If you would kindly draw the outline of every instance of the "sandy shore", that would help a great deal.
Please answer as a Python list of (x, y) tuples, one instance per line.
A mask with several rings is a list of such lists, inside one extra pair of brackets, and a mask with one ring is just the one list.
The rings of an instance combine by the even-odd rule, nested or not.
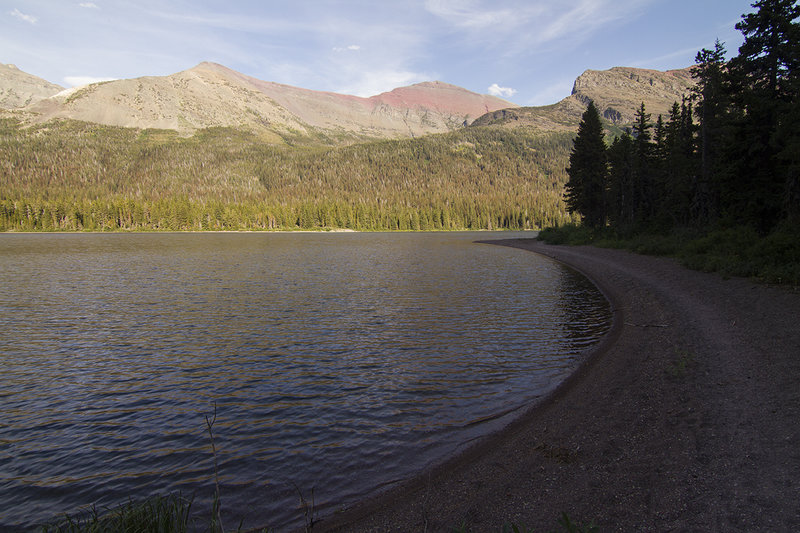
[(603, 531), (800, 531), (800, 292), (763, 286), (739, 279), (728, 280), (682, 268), (672, 260), (596, 248), (548, 246), (528, 239), (494, 242), (545, 254), (576, 268), (595, 282), (612, 302), (616, 325), (584, 365), (548, 399), (501, 432), (487, 438), (441, 467), (315, 524), (314, 531), (449, 531), (464, 526), (475, 532), (500, 531), (504, 523), (515, 523), (539, 531), (555, 531), (560, 513), (567, 512), (574, 522), (594, 522)]

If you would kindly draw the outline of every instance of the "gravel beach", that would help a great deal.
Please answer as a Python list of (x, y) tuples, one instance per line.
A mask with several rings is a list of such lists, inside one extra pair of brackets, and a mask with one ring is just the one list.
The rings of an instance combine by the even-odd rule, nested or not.
[(563, 511), (576, 523), (594, 523), (602, 531), (800, 531), (800, 292), (687, 270), (671, 259), (642, 256), (623, 251), (585, 247), (552, 246), (526, 239), (494, 241), (490, 244), (512, 246), (549, 256), (579, 271), (595, 282), (613, 305), (614, 326), (581, 367), (550, 396), (500, 432), (487, 437), (446, 463), (314, 524), (314, 531), (386, 531), (409, 532), (451, 531), (457, 528), (478, 532), (500, 531), (505, 523), (540, 531), (554, 531)]

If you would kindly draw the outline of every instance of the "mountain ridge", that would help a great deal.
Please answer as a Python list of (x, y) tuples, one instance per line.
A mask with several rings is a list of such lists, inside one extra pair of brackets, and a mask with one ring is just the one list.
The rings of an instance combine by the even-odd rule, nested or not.
[(368, 97), (307, 89), (258, 79), (214, 62), (202, 62), (192, 68), (165, 76), (151, 76), (102, 82), (66, 89), (18, 70), (12, 65), (0, 65), (0, 96), (5, 108), (30, 123), (43, 123), (55, 119), (70, 119), (113, 126), (173, 130), (186, 137), (208, 127), (242, 127), (252, 130), (267, 142), (284, 143), (300, 138), (315, 139), (329, 145), (384, 138), (406, 138), (456, 130), (466, 126), (528, 127), (543, 132), (574, 132), (588, 101), (594, 101), (610, 128), (620, 128), (633, 122), (636, 111), (643, 102), (653, 117), (668, 113), (673, 102), (680, 101), (693, 84), (690, 68), (662, 71), (629, 67), (616, 67), (606, 70), (585, 70), (575, 81), (570, 95), (555, 104), (538, 107), (522, 107), (491, 95), (481, 95), (443, 81), (426, 81)]
[(531, 127), (548, 131), (575, 131), (588, 102), (592, 100), (608, 123), (616, 127), (622, 127), (634, 121), (636, 112), (643, 101), (647, 112), (654, 118), (660, 114), (666, 116), (674, 102), (680, 102), (694, 84), (690, 68), (662, 71), (629, 67), (614, 67), (608, 70), (586, 70), (575, 80), (571, 94), (553, 105), (536, 107), (522, 107), (510, 110), (499, 110), (485, 114), (471, 124), (476, 126)]
[(257, 79), (216, 63), (204, 62), (192, 68), (166, 76), (152, 76), (103, 82), (65, 91), (33, 103), (25, 108), (32, 122), (45, 122), (52, 119), (65, 118), (116, 126), (175, 130), (187, 136), (200, 129), (217, 126), (247, 127), (274, 136), (322, 134), (347, 138), (398, 138), (445, 132), (461, 127), (486, 112), (516, 105), (496, 97), (483, 95), (441, 82), (427, 82), (397, 89), (368, 98), (307, 89)]
[(63, 87), (21, 70), (13, 64), (0, 64), (0, 108), (9, 110), (22, 108), (63, 91)]

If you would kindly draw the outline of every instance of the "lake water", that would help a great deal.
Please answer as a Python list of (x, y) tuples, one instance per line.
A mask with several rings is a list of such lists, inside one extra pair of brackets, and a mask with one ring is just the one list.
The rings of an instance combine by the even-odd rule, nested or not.
[(194, 509), (207, 513), (214, 490), (214, 459), (205, 417), (218, 413), (213, 429), (220, 478), (225, 527), (271, 525), (280, 529), (303, 523), (300, 493), (323, 515), (418, 472), (463, 449), (473, 439), (506, 424), (514, 412), (554, 388), (610, 326), (609, 305), (585, 278), (546, 258), (519, 250), (473, 242), (516, 234), (473, 233), (192, 234), (0, 234), (0, 470), (0, 529), (24, 529), (94, 505), (99, 509), (158, 493), (195, 494)]

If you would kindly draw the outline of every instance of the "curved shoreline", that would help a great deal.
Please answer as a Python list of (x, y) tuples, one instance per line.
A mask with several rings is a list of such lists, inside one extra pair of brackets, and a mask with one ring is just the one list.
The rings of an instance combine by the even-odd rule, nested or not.
[(539, 253), (567, 264), (592, 280), (611, 302), (615, 320), (611, 330), (582, 365), (547, 398), (498, 433), (489, 436), (448, 462), (315, 524), (315, 531), (449, 531), (462, 525), (473, 531), (499, 530), (506, 522), (549, 532), (564, 511), (576, 522), (594, 522), (603, 531), (659, 531), (800, 530), (800, 357), (800, 293), (686, 270), (671, 260), (597, 248), (548, 246), (531, 239), (490, 241)]

